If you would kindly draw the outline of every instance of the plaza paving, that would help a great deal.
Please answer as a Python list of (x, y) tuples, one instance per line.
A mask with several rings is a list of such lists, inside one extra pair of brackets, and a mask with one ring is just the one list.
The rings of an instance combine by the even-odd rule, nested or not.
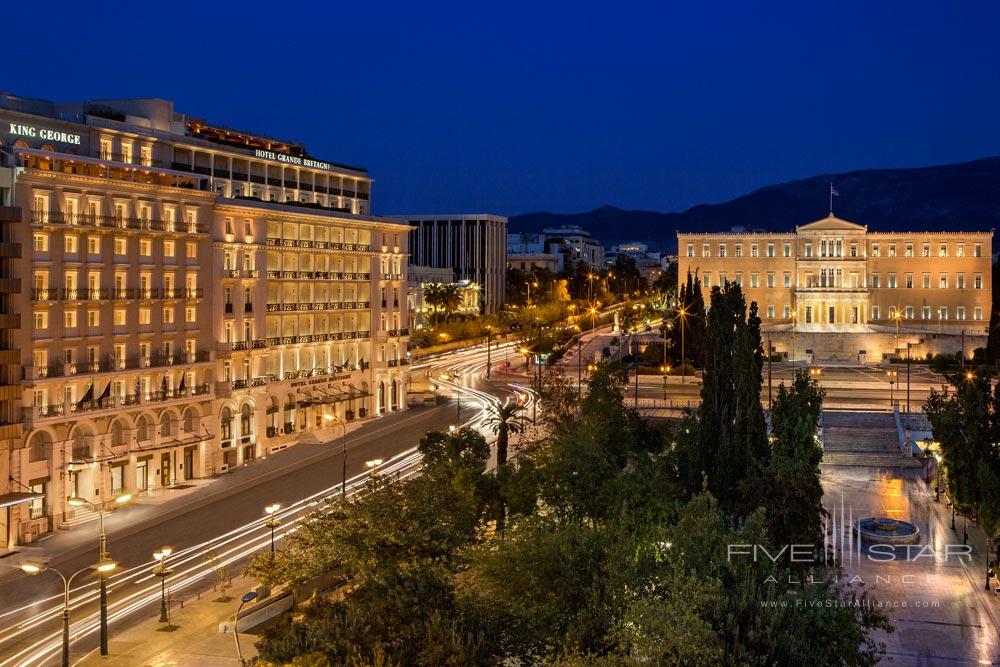
[[(827, 537), (836, 541), (842, 559), (845, 581), (860, 578), (876, 600), (890, 606), (887, 610), (896, 632), (878, 637), (887, 646), (885, 664), (906, 665), (1000, 665), (1000, 594), (985, 591), (984, 534), (970, 521), (968, 542), (973, 550), (971, 561), (958, 554), (946, 557), (948, 545), (962, 546), (964, 517), (956, 518), (956, 530), (951, 530), (951, 510), (944, 497), (936, 503), (933, 486), (908, 471), (895, 471), (879, 468), (828, 466), (823, 468), (824, 503), (836, 527)], [(906, 559), (902, 549), (896, 549), (897, 561), (877, 562), (880, 556), (863, 547), (859, 553), (850, 531), (850, 520), (872, 516), (903, 519), (914, 523), (921, 531), (920, 543), (926, 550), (911, 550), (911, 559)]]

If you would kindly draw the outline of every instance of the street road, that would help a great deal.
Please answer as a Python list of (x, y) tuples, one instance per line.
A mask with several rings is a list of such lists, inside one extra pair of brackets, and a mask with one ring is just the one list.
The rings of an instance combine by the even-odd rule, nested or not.
[[(109, 551), (122, 567), (109, 578), (109, 614), (111, 635), (137, 621), (159, 614), (160, 580), (152, 574), (152, 552), (170, 544), (168, 590), (174, 602), (209, 592), (218, 580), (218, 568), (238, 573), (254, 552), (270, 548), (270, 529), (264, 525), (263, 507), (276, 502), (283, 507), (274, 515), (282, 522), (275, 532), (278, 541), (295, 529), (305, 515), (341, 490), (344, 442), (339, 438), (320, 445), (298, 445), (210, 483), (198, 491), (158, 506), (126, 507), (108, 516)], [(67, 575), (98, 561), (97, 522), (74, 527), (5, 560), (0, 581), (0, 666), (57, 664), (60, 656), (62, 585), (56, 573), (44, 572), (32, 577), (16, 569), (22, 560), (42, 560)], [(413, 409), (377, 419), (348, 434), (346, 451), (348, 492), (364, 483), (368, 475), (365, 461), (382, 458), (379, 474), (414, 475), (419, 465), (416, 443), (428, 430), (443, 430), (457, 421), (456, 403), (452, 402), (434, 407)], [(530, 405), (534, 397), (525, 389), (505, 381), (486, 383), (481, 377), (486, 361), (485, 347), (481, 346), (412, 366), (411, 373), (429, 372), (446, 395), (461, 393), (461, 422), (481, 429), (488, 405), (513, 396)], [(98, 644), (97, 580), (87, 573), (76, 578), (71, 595), (71, 636), (73, 656), (82, 656)], [(246, 591), (229, 591), (236, 598)]]

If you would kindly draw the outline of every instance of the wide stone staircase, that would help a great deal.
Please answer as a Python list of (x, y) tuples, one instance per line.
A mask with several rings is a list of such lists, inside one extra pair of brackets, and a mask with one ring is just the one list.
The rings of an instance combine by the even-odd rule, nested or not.
[(899, 438), (893, 413), (823, 411), (823, 454), (822, 465), (829, 466), (891, 468), (920, 468), (920, 463), (911, 456), (903, 456), (899, 446)]

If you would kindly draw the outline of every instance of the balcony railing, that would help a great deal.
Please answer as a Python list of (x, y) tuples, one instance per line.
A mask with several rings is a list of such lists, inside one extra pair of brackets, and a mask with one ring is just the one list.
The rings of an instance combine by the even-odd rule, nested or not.
[(33, 288), (31, 292), (31, 297), (32, 301), (49, 301), (58, 299), (58, 290), (47, 288)]
[(22, 408), (22, 419), (27, 423), (31, 423), (41, 420), (94, 412), (116, 410), (127, 407), (184, 399), (195, 396), (204, 396), (210, 394), (210, 388), (206, 383), (189, 388), (150, 392), (146, 394), (130, 394), (70, 403), (62, 403)]
[(31, 210), (31, 223), (36, 224), (61, 225), (108, 228), (138, 231), (146, 231), (200, 233), (208, 233), (208, 224), (165, 220), (156, 220), (145, 218), (101, 215), (85, 213), (68, 213), (56, 211)]
[(40, 291), (39, 296), (44, 292), (49, 295), (47, 299), (37, 299), (33, 290), (32, 300), (53, 300), (57, 298), (67, 301), (127, 300), (195, 299), (203, 297), (204, 288), (63, 288), (60, 297), (55, 296), (56, 290), (52, 289)]
[(158, 354), (147, 357), (138, 357), (116, 358), (112, 356), (100, 361), (78, 363), (56, 363), (41, 367), (28, 367), (25, 371), (25, 379), (41, 379), (53, 377), (69, 377), (79, 375), (116, 372), (126, 370), (137, 370), (141, 369), (207, 362), (211, 360), (210, 354), (206, 351), (198, 351), (190, 354), (182, 353), (172, 355)]
[(307, 248), (371, 252), (371, 244), (348, 243), (329, 241), (321, 241), (302, 239), (282, 239), (270, 237), (265, 240), (266, 246), (293, 248)]

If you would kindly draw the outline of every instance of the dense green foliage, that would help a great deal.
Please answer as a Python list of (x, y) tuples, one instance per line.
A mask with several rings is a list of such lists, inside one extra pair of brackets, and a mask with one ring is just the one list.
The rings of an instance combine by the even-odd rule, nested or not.
[[(420, 444), (426, 463), (422, 476), (407, 480), (375, 479), (357, 498), (336, 501), (290, 538), (273, 565), (262, 555), (251, 573), (274, 583), (299, 580), (333, 567), (343, 567), (354, 579), (338, 596), (318, 599), (265, 632), (258, 644), (263, 660), (304, 665), (723, 665), (872, 665), (882, 650), (871, 638), (873, 628), (889, 629), (884, 617), (870, 606), (833, 603), (858, 600), (864, 593), (838, 586), (820, 560), (809, 570), (816, 583), (794, 584), (788, 564), (731, 556), (731, 544), (779, 546), (788, 540), (818, 542), (821, 522), (816, 429), (823, 393), (803, 374), (777, 392), (770, 440), (759, 400), (761, 352), (755, 306), (747, 314), (740, 290), (729, 286), (713, 294), (706, 359), (705, 410), (691, 415), (674, 433), (650, 425), (625, 405), (626, 372), (614, 363), (600, 364), (581, 398), (565, 380), (545, 387), (558, 401), (549, 435), (494, 472), (485, 469), (489, 451), (481, 436), (469, 430), (429, 434)], [(495, 428), (518, 423), (516, 411), (494, 417)]]

